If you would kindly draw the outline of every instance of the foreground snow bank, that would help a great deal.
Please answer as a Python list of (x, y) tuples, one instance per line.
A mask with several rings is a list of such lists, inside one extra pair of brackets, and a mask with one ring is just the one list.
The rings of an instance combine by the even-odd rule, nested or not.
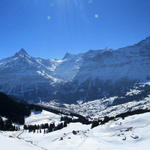
[[(90, 129), (90, 125), (84, 125), (80, 123), (71, 123), (66, 127), (60, 130), (52, 132), (47, 134), (41, 133), (29, 133), (26, 131), (9, 132), (5, 132), (0, 133), (0, 141), (1, 145), (0, 149), (5, 150), (43, 150), (100, 150), (148, 150), (150, 145), (150, 113), (146, 113), (144, 114), (136, 115), (125, 118), (124, 120), (120, 119), (116, 121), (111, 121), (104, 125), (96, 127), (97, 128)], [(30, 119), (33, 116), (35, 123), (37, 119), (38, 124), (41, 116), (45, 116), (49, 115), (45, 112), (42, 112), (42, 114), (31, 114)], [(51, 117), (54, 117), (54, 121), (57, 117), (52, 115)], [(32, 124), (33, 122), (28, 121)], [(40, 116), (38, 120), (38, 115)]]
[[(32, 141), (40, 146), (44, 146), (46, 149), (51, 150), (71, 150), (69, 149), (76, 150), (110, 150), (108, 149), (115, 150), (147, 150), (150, 144), (150, 131), (149, 133), (150, 127), (150, 113), (144, 113), (146, 114), (142, 114), (129, 117), (125, 118), (125, 120), (120, 119), (116, 121), (112, 121), (102, 126), (99, 126), (93, 129), (90, 129), (90, 125), (83, 125), (79, 123), (73, 123), (69, 124), (66, 128), (64, 128), (61, 130), (47, 134), (33, 134), (25, 132), (21, 135), (21, 137)], [(77, 134), (73, 134), (72, 130), (78, 131)]]
[(20, 139), (14, 138), (10, 136), (8, 138), (5, 134), (4, 136), (3, 133), (0, 133), (0, 149), (3, 150), (42, 150), (36, 146), (35, 146)]

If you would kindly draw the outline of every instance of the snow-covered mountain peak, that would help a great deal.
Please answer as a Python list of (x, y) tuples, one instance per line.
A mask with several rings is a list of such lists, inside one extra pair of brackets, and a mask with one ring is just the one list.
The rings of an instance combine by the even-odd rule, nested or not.
[(74, 57), (75, 56), (77, 55), (72, 54), (67, 52), (63, 58), (63, 60), (66, 59), (70, 59)]
[(15, 56), (19, 57), (17, 56), (24, 57), (29, 57), (29, 55), (23, 48), (19, 50), (15, 55)]

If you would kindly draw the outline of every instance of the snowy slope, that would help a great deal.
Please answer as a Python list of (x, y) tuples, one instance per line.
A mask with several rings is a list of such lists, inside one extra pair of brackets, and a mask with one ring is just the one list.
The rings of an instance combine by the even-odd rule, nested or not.
[[(83, 125), (79, 123), (72, 123), (63, 129), (46, 134), (40, 133), (29, 133), (25, 131), (24, 132), (20, 131), (14, 132), (0, 132), (0, 140), (2, 141), (1, 146), (3, 150), (7, 150), (11, 149), (16, 150), (20, 148), (24, 150), (24, 149), (29, 150), (27, 149), (37, 150), (41, 149), (50, 150), (71, 150), (69, 149), (78, 150), (110, 150), (108, 149), (115, 150), (142, 150), (140, 149), (146, 150), (149, 148), (150, 138), (150, 131), (149, 133), (150, 125), (150, 113), (146, 113), (144, 114), (136, 115), (129, 117), (125, 118), (124, 120), (120, 119), (116, 121), (111, 121), (104, 125), (102, 125), (92, 129), (90, 129), (90, 125)], [(77, 135), (72, 133), (73, 130), (77, 131)]]
[(1, 150), (11, 150), (9, 149), (14, 150), (21, 150), (19, 149), (24, 150), (41, 150), (41, 148), (35, 146), (29, 143), (25, 142), (22, 140), (16, 138), (12, 138), (3, 134), (4, 133), (0, 133), (0, 139), (1, 147), (0, 145)]
[(55, 122), (56, 123), (60, 122), (60, 117), (62, 116), (58, 115), (54, 114), (55, 113), (48, 112), (43, 110), (42, 112), (32, 112), (30, 116), (25, 119), (25, 124), (28, 125), (42, 124), (43, 122), (43, 124), (46, 123), (50, 123)]

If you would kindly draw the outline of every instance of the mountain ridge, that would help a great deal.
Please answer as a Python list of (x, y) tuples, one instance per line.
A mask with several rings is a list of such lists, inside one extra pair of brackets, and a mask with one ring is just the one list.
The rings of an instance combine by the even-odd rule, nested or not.
[(131, 89), (136, 83), (149, 81), (150, 75), (149, 68), (150, 66), (150, 36), (142, 41), (141, 41), (136, 44), (115, 50), (111, 49), (95, 50), (90, 50), (84, 53), (75, 54), (66, 53), (63, 59), (49, 59), (37, 58), (30, 56), (23, 48), (13, 56), (2, 60), (0, 60), (0, 91), (4, 92), (8, 94), (15, 95), (25, 98), (27, 101), (32, 102), (56, 100), (64, 101), (68, 103), (76, 102), (78, 100), (86, 100), (84, 101), (92, 100), (104, 97), (117, 96), (125, 93)]

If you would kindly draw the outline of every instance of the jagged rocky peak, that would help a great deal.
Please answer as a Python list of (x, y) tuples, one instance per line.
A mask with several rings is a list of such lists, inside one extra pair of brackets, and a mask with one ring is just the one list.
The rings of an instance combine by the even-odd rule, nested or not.
[(73, 56), (72, 54), (67, 52), (63, 58), (63, 59), (67, 59)]
[(29, 56), (29, 55), (22, 47), (15, 55), (15, 56), (19, 56), (24, 57)]

